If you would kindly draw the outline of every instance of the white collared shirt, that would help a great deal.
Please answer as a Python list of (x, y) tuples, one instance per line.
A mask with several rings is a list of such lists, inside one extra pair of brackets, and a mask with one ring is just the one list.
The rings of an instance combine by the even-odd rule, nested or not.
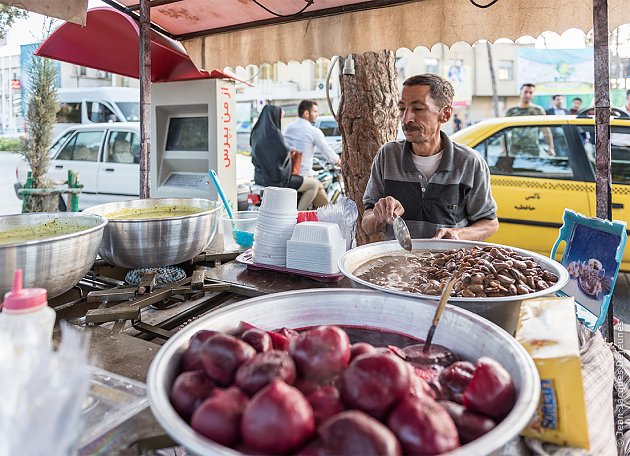
[(305, 119), (300, 118), (287, 126), (284, 132), (284, 136), (285, 140), (290, 147), (298, 151), (302, 152), (302, 158), (300, 171), (300, 175), (305, 176), (314, 176), (313, 167), (314, 148), (317, 147), (327, 161), (333, 164), (339, 162), (339, 157), (330, 147), (326, 141), (324, 134), (320, 129), (315, 127)]

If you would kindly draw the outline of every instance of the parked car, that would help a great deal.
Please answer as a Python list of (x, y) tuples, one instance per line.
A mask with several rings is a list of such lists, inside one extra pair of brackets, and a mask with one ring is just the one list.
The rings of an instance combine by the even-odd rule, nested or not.
[[(66, 130), (54, 140), (50, 150), (52, 159), (47, 176), (55, 181), (61, 182), (67, 180), (67, 173), (69, 169), (79, 173), (79, 182), (85, 186), (79, 198), (79, 210), (98, 204), (139, 198), (140, 127), (138, 122), (118, 122), (116, 123), (96, 123), (74, 126)], [(248, 161), (250, 157), (240, 157), (237, 153), (237, 174), (241, 170), (242, 178), (237, 177), (239, 210), (247, 209), (247, 196), (252, 173), (245, 165), (239, 166), (240, 161)], [(22, 160), (16, 170), (17, 182), (15, 186), (16, 190), (25, 183), (29, 169), (28, 164)]]
[[(489, 241), (514, 246), (549, 255), (562, 223), (563, 209), (568, 208), (588, 216), (596, 217), (595, 180), (595, 144), (594, 118), (570, 116), (530, 116), (488, 119), (466, 128), (452, 135), (452, 140), (472, 147), (484, 157), (490, 167), (492, 191), (498, 206), (499, 230)], [(630, 222), (630, 120), (611, 118), (612, 176), (612, 211), (613, 219)], [(551, 156), (547, 153), (548, 147), (544, 139), (551, 134), (556, 155)], [(626, 250), (621, 268), (626, 271), (630, 270), (630, 248)], [(523, 137), (534, 138), (535, 149), (522, 148)]]
[(338, 124), (334, 116), (319, 116), (316, 120), (314, 125), (323, 131), (326, 140), (331, 147), (334, 147), (337, 143), (341, 143), (342, 138), (339, 132)]

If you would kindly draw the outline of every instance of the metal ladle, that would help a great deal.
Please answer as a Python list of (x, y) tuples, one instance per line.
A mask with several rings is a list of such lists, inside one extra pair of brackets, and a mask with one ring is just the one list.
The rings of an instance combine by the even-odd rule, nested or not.
[(423, 352), (426, 353), (430, 350), (431, 345), (437, 325), (438, 325), (444, 310), (446, 304), (451, 294), (455, 284), (456, 280), (459, 276), (458, 272), (452, 273), (452, 275), (441, 294), (440, 299), (433, 318), (432, 324), (429, 330), (426, 338), (424, 342)]
[(409, 230), (404, 220), (400, 216), (396, 216), (393, 220), (392, 224), (394, 235), (396, 239), (402, 248), (410, 252), (412, 251), (412, 242)]

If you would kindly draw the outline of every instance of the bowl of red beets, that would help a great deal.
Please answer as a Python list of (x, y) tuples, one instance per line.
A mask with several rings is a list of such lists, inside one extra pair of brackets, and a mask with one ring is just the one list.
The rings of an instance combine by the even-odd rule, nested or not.
[(466, 310), (447, 305), (429, 351), (423, 350), (422, 342), (431, 324), (436, 303), (368, 290), (331, 289), (293, 291), (246, 300), (210, 313), (178, 332), (160, 349), (150, 367), (147, 382), (150, 405), (159, 423), (175, 440), (195, 454), (387, 455), (492, 454), (518, 435), (535, 413), (540, 392), (539, 376), (531, 358), (515, 339), (496, 325)]

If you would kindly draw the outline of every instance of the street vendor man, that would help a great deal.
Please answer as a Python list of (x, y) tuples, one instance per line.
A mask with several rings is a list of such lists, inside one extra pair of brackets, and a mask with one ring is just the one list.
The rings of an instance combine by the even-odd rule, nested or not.
[(388, 142), (381, 147), (373, 161), (370, 176), (363, 199), (365, 210), (362, 226), (368, 235), (384, 231), (386, 239), (394, 239), (392, 224), (394, 216), (401, 216), (407, 223), (412, 238), (435, 238), (473, 240), (484, 240), (496, 232), (499, 226), (496, 214), (496, 204), (491, 194), (489, 168), (479, 153), (468, 147), (452, 142), (440, 127), (451, 119), (453, 112), (452, 105), (454, 90), (449, 81), (435, 74), (422, 74), (408, 78), (404, 83), (398, 107), (405, 140)]

